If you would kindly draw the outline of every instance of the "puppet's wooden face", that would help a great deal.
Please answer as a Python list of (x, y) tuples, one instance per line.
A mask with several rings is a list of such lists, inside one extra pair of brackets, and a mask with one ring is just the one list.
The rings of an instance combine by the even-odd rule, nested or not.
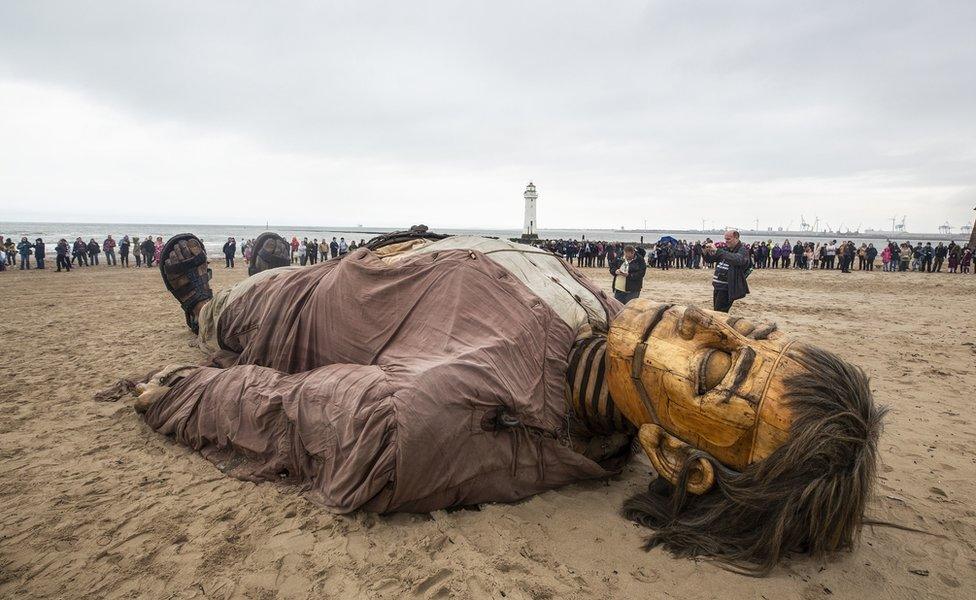
[[(768, 456), (788, 438), (791, 415), (784, 405), (785, 391), (784, 380), (799, 367), (783, 354), (790, 343), (778, 336), (757, 340), (743, 335), (755, 329), (750, 322), (731, 320), (723, 313), (636, 299), (613, 319), (608, 337), (607, 354), (608, 383), (614, 403), (633, 425), (655, 428), (642, 430), (640, 439), (658, 469), (675, 464), (682, 449), (690, 446), (705, 451), (727, 466), (739, 470)], [(645, 446), (657, 443), (658, 452)]]

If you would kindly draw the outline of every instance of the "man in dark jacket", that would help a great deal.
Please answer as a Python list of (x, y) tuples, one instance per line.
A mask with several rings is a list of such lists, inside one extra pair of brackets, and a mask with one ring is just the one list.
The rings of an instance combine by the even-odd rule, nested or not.
[(921, 272), (933, 272), (933, 264), (934, 250), (930, 242), (926, 242), (926, 244), (922, 251), (922, 258), (919, 270)]
[(30, 269), (30, 256), (33, 249), (34, 245), (29, 242), (27, 237), (23, 237), (21, 241), (17, 246), (21, 259), (20, 266), (20, 270)]
[(154, 245), (151, 236), (147, 236), (145, 240), (140, 244), (140, 248), (146, 268), (152, 267), (152, 263), (154, 259)]
[(34, 245), (34, 253), (37, 269), (44, 269), (45, 267), (44, 262), (46, 254), (46, 248), (42, 238), (36, 238)]
[(853, 242), (847, 241), (842, 244), (838, 250), (838, 254), (841, 266), (841, 273), (850, 273), (855, 254)]
[(878, 250), (873, 245), (871, 242), (865, 252), (866, 267), (868, 271), (873, 271), (873, 266), (878, 254)]
[(234, 268), (234, 261), (236, 254), (236, 239), (232, 237), (229, 237), (222, 249), (225, 256), (225, 268)]
[(715, 311), (728, 313), (734, 301), (744, 297), (749, 293), (746, 274), (751, 265), (748, 248), (741, 243), (738, 231), (730, 230), (725, 233), (725, 248), (720, 248), (710, 245), (706, 247), (704, 256), (706, 263), (715, 263), (715, 270), (713, 276), (713, 307)]
[(948, 252), (947, 247), (940, 241), (934, 249), (934, 261), (932, 267), (932, 272), (941, 272), (942, 267)]
[(642, 288), (642, 284), (646, 271), (646, 264), (643, 256), (638, 255), (634, 247), (629, 245), (624, 248), (623, 257), (612, 261), (610, 265), (610, 272), (614, 277), (612, 286), (615, 298), (625, 304), (631, 300), (638, 297)]
[(67, 242), (64, 238), (61, 238), (56, 246), (56, 258), (57, 272), (61, 272), (62, 266), (66, 271), (70, 272), (71, 268), (71, 262), (68, 258), (71, 250)]

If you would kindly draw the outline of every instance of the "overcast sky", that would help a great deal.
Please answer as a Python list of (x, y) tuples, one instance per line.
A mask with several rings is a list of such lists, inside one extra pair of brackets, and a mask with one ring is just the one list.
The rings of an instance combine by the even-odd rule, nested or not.
[(422, 221), (440, 227), (521, 227), (523, 189), (530, 179), (539, 186), (539, 224), (544, 227), (689, 227), (733, 225), (798, 227), (801, 215), (833, 226), (889, 228), (892, 215), (907, 215), (909, 231), (933, 231), (948, 219), (954, 227), (973, 222), (976, 188), (976, 1), (948, 2), (659, 2), (491, 1), (481, 2), (178, 2), (3, 1), (0, 5), (0, 220), (54, 220), (400, 226)]

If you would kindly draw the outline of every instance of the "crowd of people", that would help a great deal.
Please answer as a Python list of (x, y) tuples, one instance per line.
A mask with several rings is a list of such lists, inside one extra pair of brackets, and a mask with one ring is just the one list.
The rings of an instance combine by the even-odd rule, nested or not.
[[(848, 272), (855, 269), (873, 271), (880, 260), (880, 270), (887, 272), (932, 272), (973, 273), (974, 249), (957, 243), (887, 242), (880, 249), (870, 242), (858, 245), (852, 241), (809, 242), (784, 240), (780, 245), (771, 240), (743, 244), (754, 269), (832, 269)], [(111, 234), (100, 242), (91, 237), (87, 242), (78, 236), (72, 243), (62, 237), (54, 246), (56, 271), (69, 271), (73, 268), (99, 265), (120, 266), (152, 267), (157, 265), (164, 241), (161, 236), (143, 238), (126, 235), (117, 240)], [(706, 266), (706, 249), (712, 240), (692, 241), (663, 238), (658, 243), (632, 245), (647, 268), (670, 269), (701, 269)], [(534, 244), (556, 254), (579, 267), (604, 268), (622, 259), (627, 245), (622, 242), (578, 240), (541, 240)], [(48, 249), (42, 237), (30, 241), (25, 235), (18, 243), (13, 238), (0, 236), (0, 268), (45, 269)], [(347, 242), (344, 238), (301, 240), (293, 236), (290, 243), (292, 262), (303, 266), (343, 255), (365, 244), (365, 240)], [(229, 237), (223, 246), (225, 268), (234, 268), (237, 255), (249, 262), (254, 240)]]
[[(164, 241), (161, 236), (147, 236), (143, 238), (126, 235), (117, 240), (112, 235), (108, 235), (100, 242), (91, 237), (86, 243), (81, 236), (70, 242), (65, 238), (60, 238), (53, 248), (56, 271), (69, 271), (73, 268), (95, 266), (99, 265), (129, 267), (134, 260), (134, 267), (153, 267), (158, 265)], [(48, 246), (40, 236), (31, 241), (24, 235), (18, 243), (13, 238), (0, 236), (0, 271), (19, 266), (20, 270), (47, 269)], [(344, 237), (334, 238), (330, 241), (304, 238), (301, 242), (293, 236), (290, 243), (293, 263), (306, 265), (343, 255), (365, 244), (365, 240), (347, 243)], [(223, 247), (226, 268), (233, 268), (238, 254), (237, 238), (229, 237)], [(240, 255), (246, 263), (250, 261), (254, 240), (241, 238)]]
[[(974, 248), (953, 241), (936, 243), (889, 242), (880, 249), (869, 241), (858, 245), (852, 241), (809, 242), (784, 240), (781, 245), (770, 240), (743, 244), (754, 269), (838, 270), (845, 273), (854, 270), (873, 271), (880, 260), (882, 271), (891, 272), (900, 271), (972, 273)], [(640, 251), (647, 267), (662, 269), (700, 269), (706, 266), (706, 249), (712, 240), (697, 241), (677, 240), (663, 237), (660, 242), (649, 244), (634, 244), (635, 250)], [(602, 268), (620, 258), (624, 254), (625, 244), (621, 242), (574, 240), (542, 240), (534, 244), (560, 256), (579, 267), (591, 267)]]
[[(163, 238), (148, 236), (141, 242), (139, 237), (124, 236), (118, 240), (109, 234), (101, 243), (92, 238), (86, 243), (80, 235), (72, 242), (68, 242), (66, 238), (60, 238), (54, 246), (56, 272), (69, 271), (73, 268), (95, 266), (103, 263), (107, 266), (130, 267), (130, 257), (134, 258), (137, 267), (144, 265), (150, 267), (159, 260), (159, 255), (163, 247)], [(46, 269), (47, 245), (40, 236), (32, 242), (25, 236), (16, 244), (12, 238), (0, 236), (0, 271), (15, 267), (18, 263), (21, 270), (32, 269), (31, 260), (35, 269)]]
[[(305, 236), (300, 242), (294, 235), (289, 244), (291, 251), (291, 262), (303, 266), (315, 264), (318, 262), (342, 256), (366, 243), (362, 238), (358, 244), (354, 241), (347, 243), (344, 237), (337, 238), (333, 237), (330, 243), (323, 238), (320, 242), (316, 237), (310, 240)], [(229, 236), (222, 249), (225, 260), (225, 268), (234, 268), (237, 251), (237, 243), (235, 238)], [(249, 263), (254, 244), (254, 239), (249, 239), (243, 242), (240, 252), (245, 264)]]

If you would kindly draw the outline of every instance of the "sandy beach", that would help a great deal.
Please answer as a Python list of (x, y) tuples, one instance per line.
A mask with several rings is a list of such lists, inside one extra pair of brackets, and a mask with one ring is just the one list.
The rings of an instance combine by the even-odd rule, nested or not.
[[(92, 395), (122, 377), (176, 362), (196, 362), (204, 357), (156, 270), (99, 267), (60, 272), (0, 272), (3, 307), (0, 317), (0, 597), (7, 598), (747, 598), (969, 598), (976, 587), (976, 344), (976, 276), (904, 273), (757, 271), (749, 280), (754, 292), (732, 310), (739, 315), (777, 322), (782, 330), (826, 347), (862, 366), (871, 375), (876, 401), (892, 407), (880, 445), (882, 465), (867, 517), (928, 531), (924, 534), (883, 527), (865, 527), (859, 548), (822, 563), (795, 556), (763, 580), (737, 576), (705, 561), (675, 559), (660, 550), (640, 551), (645, 532), (618, 514), (624, 498), (648, 485), (651, 467), (638, 456), (614, 480), (568, 486), (516, 504), (420, 515), (333, 515), (307, 502), (295, 488), (233, 480), (204, 458), (151, 431), (133, 411), (131, 397), (117, 402), (95, 402)], [(642, 296), (709, 307), (711, 294), (708, 271), (649, 271)], [(246, 269), (225, 270), (216, 265), (214, 287), (226, 287), (246, 275)], [(605, 289), (611, 284), (605, 270), (586, 270)]]

